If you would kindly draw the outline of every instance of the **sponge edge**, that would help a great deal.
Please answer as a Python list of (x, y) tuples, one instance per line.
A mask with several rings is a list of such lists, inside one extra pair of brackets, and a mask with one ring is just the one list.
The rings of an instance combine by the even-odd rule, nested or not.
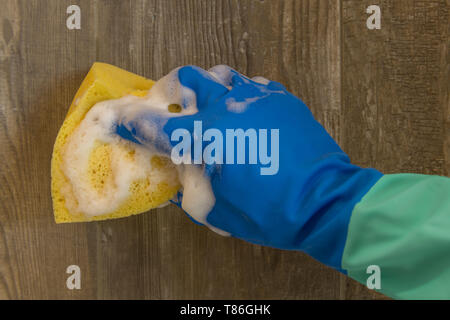
[[(177, 177), (176, 169), (169, 159), (154, 156), (150, 160), (152, 167), (152, 176), (157, 174), (159, 182), (156, 186), (148, 187), (153, 182), (148, 178), (133, 182), (130, 186), (130, 195), (115, 211), (101, 215), (88, 217), (81, 212), (77, 212), (67, 209), (76, 207), (76, 198), (73, 194), (71, 184), (62, 170), (64, 148), (70, 136), (81, 122), (88, 111), (98, 102), (111, 99), (116, 99), (127, 95), (144, 96), (155, 82), (108, 64), (95, 62), (91, 68), (76, 94), (61, 128), (57, 136), (54, 146), (51, 164), (51, 186), (55, 223), (81, 222), (119, 218), (141, 213), (157, 207), (171, 199), (180, 187)], [(102, 145), (90, 154), (90, 167), (99, 167), (103, 170), (88, 170), (89, 177), (93, 182), (93, 187), (97, 189), (102, 187), (97, 183), (112, 173), (108, 161), (110, 147)]]

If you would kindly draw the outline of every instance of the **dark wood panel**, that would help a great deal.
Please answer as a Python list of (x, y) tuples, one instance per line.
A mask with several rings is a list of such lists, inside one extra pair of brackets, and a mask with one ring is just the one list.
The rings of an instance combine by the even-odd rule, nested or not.
[[(0, 186), (0, 246), (1, 250), (0, 261), (1, 274), (0, 293), (1, 298), (40, 298), (75, 297), (80, 296), (80, 292), (66, 290), (66, 266), (78, 263), (83, 270), (83, 296), (95, 296), (96, 291), (89, 253), (87, 225), (72, 225), (56, 226), (53, 221), (50, 193), (50, 162), (54, 139), (76, 90), (95, 57), (95, 41), (88, 32), (69, 32), (65, 26), (67, 4), (63, 1), (44, 2), (37, 1), (4, 1), (0, 13), (1, 28), (0, 75), (1, 87), (0, 102)], [(95, 20), (88, 1), (80, 1), (84, 8), (84, 27), (89, 28)]]
[[(239, 240), (221, 237), (189, 221), (179, 209), (171, 206), (126, 219), (85, 224), (57, 225), (53, 222), (50, 192), (50, 160), (54, 140), (73, 96), (93, 61), (107, 62), (156, 80), (173, 68), (190, 63), (206, 68), (218, 64), (227, 64), (250, 76), (261, 75), (281, 82), (305, 101), (317, 117), (357, 163), (392, 172), (407, 170), (418, 172), (448, 174), (448, 116), (448, 26), (445, 1), (439, 1), (438, 18), (434, 18), (434, 10), (417, 1), (382, 1), (383, 19), (382, 30), (365, 31), (365, 1), (288, 0), (282, 1), (213, 1), (201, 0), (179, 1), (115, 1), (17, 0), (5, 2), (0, 16), (0, 298), (149, 298), (290, 298), (294, 299), (381, 298), (300, 252), (283, 251), (252, 245)], [(82, 30), (67, 30), (65, 25), (67, 5), (80, 4), (82, 12)], [(82, 289), (70, 291), (65, 286), (67, 265), (78, 264), (82, 271)], [(425, 35), (411, 39), (409, 34), (420, 30)], [(429, 40), (431, 44), (425, 50), (424, 43)], [(427, 70), (439, 76), (427, 76)]]

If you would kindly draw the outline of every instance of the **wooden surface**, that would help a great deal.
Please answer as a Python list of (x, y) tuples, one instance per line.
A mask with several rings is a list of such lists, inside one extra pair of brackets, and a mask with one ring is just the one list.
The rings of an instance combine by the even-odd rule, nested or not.
[[(1, 0), (0, 29), (0, 298), (48, 299), (113, 298), (158, 299), (162, 298), (361, 299), (384, 298), (301, 253), (283, 251), (252, 245), (235, 239), (223, 238), (190, 222), (177, 208), (171, 206), (134, 217), (112, 221), (83, 224), (56, 225), (53, 220), (50, 192), (50, 161), (54, 140), (73, 96), (93, 61), (107, 62), (156, 80), (178, 65), (194, 64), (207, 68), (217, 64), (227, 64), (250, 76), (261, 75), (281, 82), (303, 99), (356, 164), (375, 167), (385, 172), (415, 172), (448, 175), (450, 167), (449, 48), (449, 1), (379, 0), (218, 1), (204, 0), (179, 1), (71, 0)], [(382, 11), (381, 30), (367, 30), (365, 9), (372, 4), (378, 4)], [(79, 265), (82, 273), (81, 290), (67, 290), (66, 285), (66, 267), (73, 264)], [(81, 6), (81, 30), (67, 30), (66, 25), (66, 9), (71, 3)]]

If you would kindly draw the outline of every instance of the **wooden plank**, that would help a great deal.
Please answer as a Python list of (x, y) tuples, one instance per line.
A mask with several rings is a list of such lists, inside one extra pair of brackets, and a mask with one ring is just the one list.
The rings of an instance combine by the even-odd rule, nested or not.
[[(95, 42), (89, 32), (69, 31), (65, 26), (67, 2), (55, 1), (45, 6), (42, 1), (30, 1), (8, 1), (2, 4), (0, 15), (1, 26), (0, 55), (0, 149), (0, 247), (0, 298), (55, 298), (93, 296), (96, 290), (93, 285), (87, 241), (87, 225), (74, 225), (56, 226), (53, 220), (50, 193), (50, 161), (54, 139), (64, 117), (71, 99), (95, 56)], [(66, 267), (74, 263), (79, 264), (83, 271), (84, 287), (82, 292), (70, 291), (65, 288)], [(84, 26), (87, 30), (92, 24), (92, 14), (87, 1), (80, 1), (86, 8), (84, 12)]]
[[(449, 105), (448, 96), (449, 73), (448, 46), (448, 1), (431, 0), (427, 1), (395, 0), (372, 1), (368, 0), (344, 0), (342, 12), (342, 46), (343, 50), (342, 77), (342, 109), (344, 122), (342, 126), (343, 148), (350, 156), (352, 161), (363, 166), (372, 166), (386, 173), (413, 172), (417, 173), (449, 175), (448, 143), (450, 134), (448, 112)], [(382, 17), (380, 30), (369, 30), (366, 26), (366, 7), (375, 4), (380, 5)], [(374, 297), (369, 291), (349, 280), (346, 290), (346, 298), (369, 298)]]

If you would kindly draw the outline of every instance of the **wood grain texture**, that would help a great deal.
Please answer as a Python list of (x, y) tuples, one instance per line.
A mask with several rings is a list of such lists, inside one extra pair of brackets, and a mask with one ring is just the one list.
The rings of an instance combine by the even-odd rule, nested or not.
[[(53, 221), (50, 193), (50, 160), (54, 140), (73, 96), (93, 61), (107, 62), (156, 80), (177, 66), (191, 64), (207, 68), (217, 64), (227, 64), (250, 76), (261, 75), (283, 83), (294, 93), (300, 96), (332, 135), (358, 164), (376, 167), (387, 172), (408, 171), (449, 175), (450, 113), (448, 101), (448, 4), (444, 1), (380, 1), (383, 17), (381, 30), (371, 31), (365, 29), (366, 9), (370, 1), (287, 0), (281, 1), (243, 0), (192, 0), (188, 1), (100, 0), (69, 1), (63, 0), (12, 0), (1, 6), (0, 18), (0, 299), (43, 299), (189, 299), (193, 298), (256, 299), (309, 299), (382, 298), (302, 253), (277, 250), (219, 236), (190, 222), (179, 209), (171, 206), (130, 218), (84, 224), (56, 225)], [(78, 264), (82, 271), (82, 290), (68, 290), (65, 285), (67, 265)], [(78, 3), (82, 12), (82, 30), (66, 30), (66, 7)]]

